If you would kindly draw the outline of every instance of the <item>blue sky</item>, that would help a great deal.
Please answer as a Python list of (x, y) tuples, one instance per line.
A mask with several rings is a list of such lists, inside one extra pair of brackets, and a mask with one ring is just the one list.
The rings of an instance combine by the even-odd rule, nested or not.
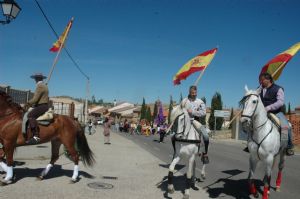
[[(127, 101), (135, 103), (141, 103), (144, 96), (147, 104), (159, 98), (165, 103), (169, 103), (170, 95), (178, 102), (181, 93), (186, 97), (189, 86), (194, 83), (199, 74), (192, 75), (179, 86), (173, 86), (172, 79), (181, 66), (198, 54), (218, 46), (219, 49), (214, 59), (205, 72), (198, 86), (198, 97), (205, 96), (209, 106), (214, 92), (220, 92), (223, 100), (223, 105), (227, 107), (237, 107), (240, 100), (244, 93), (244, 84), (253, 89), (258, 86), (258, 76), (262, 66), (275, 56), (300, 41), (299, 11), (300, 1), (296, 0), (214, 0), (210, 1), (192, 0), (98, 0), (81, 1), (77, 0), (38, 0), (59, 35), (61, 33), (72, 16), (74, 23), (68, 38), (67, 46), (71, 54), (83, 70), (90, 78), (90, 95), (106, 101)], [(55, 54), (48, 51), (56, 38), (33, 0), (16, 0), (23, 9), (17, 18), (8, 25), (0, 26), (0, 84), (6, 84), (16, 88), (34, 90), (35, 86), (33, 80), (28, 77), (33, 73), (38, 72), (49, 73)], [(64, 51), (60, 57), (49, 85), (51, 96), (67, 95), (81, 98), (85, 98), (86, 79), (75, 67)], [(293, 108), (300, 105), (300, 94), (297, 81), (300, 69), (300, 52), (287, 65), (277, 83), (285, 88), (286, 103), (290, 102)]]

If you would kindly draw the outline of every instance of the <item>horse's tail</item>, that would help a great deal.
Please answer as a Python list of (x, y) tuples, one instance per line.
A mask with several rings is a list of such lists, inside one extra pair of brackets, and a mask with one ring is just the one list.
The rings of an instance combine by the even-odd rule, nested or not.
[(85, 135), (84, 133), (84, 129), (80, 126), (79, 130), (77, 132), (77, 140), (76, 138), (77, 144), (82, 161), (85, 166), (93, 167), (91, 166), (93, 166), (95, 162), (94, 155), (89, 146)]
[(175, 136), (174, 134), (171, 138), (173, 149), (174, 150), (173, 157), (174, 160), (176, 153), (175, 141), (176, 143)]

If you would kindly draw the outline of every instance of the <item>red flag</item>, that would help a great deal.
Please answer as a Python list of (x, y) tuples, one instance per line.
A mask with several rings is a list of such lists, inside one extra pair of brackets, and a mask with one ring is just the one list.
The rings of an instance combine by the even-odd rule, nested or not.
[(268, 62), (262, 69), (260, 73), (261, 74), (267, 72), (272, 75), (274, 80), (277, 80), (281, 74), (281, 73), (285, 66), (299, 50), (300, 48), (300, 42), (291, 47), (287, 50), (281, 53)]
[(173, 78), (173, 81), (174, 85), (179, 85), (181, 80), (185, 80), (187, 77), (195, 72), (199, 71), (203, 71), (209, 64), (214, 57), (215, 53), (216, 55), (217, 48), (213, 48), (215, 49), (209, 50), (198, 55), (187, 62), (177, 73)]
[(50, 48), (50, 51), (53, 52), (57, 52), (63, 44), (64, 43), (66, 39), (70, 29), (72, 25), (73, 19), (74, 18), (72, 18), (66, 27), (64, 31), (57, 41), (53, 44), (52, 48)]

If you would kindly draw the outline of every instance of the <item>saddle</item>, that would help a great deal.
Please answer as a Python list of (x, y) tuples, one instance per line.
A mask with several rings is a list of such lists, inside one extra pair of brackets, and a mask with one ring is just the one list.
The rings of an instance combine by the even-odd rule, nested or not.
[[(51, 108), (49, 108), (48, 111), (47, 111), (42, 115), (36, 119), (36, 120), (38, 124), (43, 126), (47, 126), (53, 122), (54, 114), (54, 110)], [(29, 113), (32, 109), (33, 108), (29, 108), (27, 112), (24, 114), (22, 124), (22, 133), (25, 134), (26, 134), (27, 123), (28, 119), (28, 115)]]
[(268, 113), (268, 117), (273, 123), (277, 127), (278, 131), (280, 134), (281, 145), (286, 143), (288, 139), (288, 135), (287, 131), (282, 131), (281, 125), (281, 121), (280, 120), (276, 115), (272, 113)]

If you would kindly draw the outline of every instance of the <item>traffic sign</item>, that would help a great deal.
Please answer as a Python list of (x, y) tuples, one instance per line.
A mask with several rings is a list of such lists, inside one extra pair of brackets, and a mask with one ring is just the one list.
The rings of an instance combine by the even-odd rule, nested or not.
[(222, 118), (226, 117), (230, 117), (230, 111), (220, 110), (214, 110), (214, 116), (217, 117), (224, 117)]

